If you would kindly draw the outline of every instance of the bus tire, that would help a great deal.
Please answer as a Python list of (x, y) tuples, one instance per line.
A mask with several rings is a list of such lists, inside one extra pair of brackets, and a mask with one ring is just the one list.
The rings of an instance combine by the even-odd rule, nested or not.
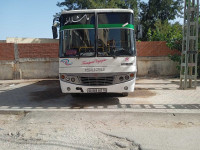
[(122, 92), (122, 96), (127, 97), (128, 96), (128, 92), (124, 92), (123, 94)]
[(80, 93), (71, 93), (71, 96), (74, 97), (79, 97), (80, 95)]

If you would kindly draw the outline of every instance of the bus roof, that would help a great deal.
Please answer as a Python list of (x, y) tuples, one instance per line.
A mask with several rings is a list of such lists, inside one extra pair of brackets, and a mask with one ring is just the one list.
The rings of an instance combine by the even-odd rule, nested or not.
[(70, 14), (77, 13), (75, 14), (80, 13), (94, 13), (97, 12), (95, 13), (105, 12), (109, 13), (110, 12), (114, 12), (129, 13), (133, 13), (133, 10), (131, 9), (125, 9), (113, 8), (111, 9), (89, 9), (75, 10), (64, 11), (60, 14)]

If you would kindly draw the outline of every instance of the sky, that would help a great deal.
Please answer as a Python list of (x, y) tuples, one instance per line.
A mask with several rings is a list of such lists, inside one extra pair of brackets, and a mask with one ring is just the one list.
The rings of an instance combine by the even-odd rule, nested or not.
[[(52, 32), (51, 28), (53, 20), (53, 16), (56, 12), (60, 12), (61, 8), (57, 6), (57, 2), (61, 2), (65, 0), (0, 0), (0, 19), (1, 17), (0, 26), (0, 40), (6, 40), (7, 37), (31, 38), (52, 38)], [(146, 2), (149, 0), (141, 0)]]
[(57, 7), (56, 5), (59, 0), (0, 0), (0, 19), (1, 17), (0, 26), (0, 40), (5, 40), (7, 36), (8, 37), (20, 37), (27, 38), (25, 37), (36, 38), (52, 38), (52, 33), (51, 28), (53, 20), (53, 16), (56, 12), (60, 12), (61, 8)]

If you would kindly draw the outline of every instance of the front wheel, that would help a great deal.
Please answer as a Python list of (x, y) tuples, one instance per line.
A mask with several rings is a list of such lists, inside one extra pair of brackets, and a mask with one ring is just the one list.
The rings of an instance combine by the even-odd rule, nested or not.
[(79, 93), (71, 93), (71, 96), (74, 97), (80, 97), (82, 95)]
[(129, 95), (127, 94), (129, 93), (125, 92), (121, 94), (123, 95), (121, 96), (127, 97)]

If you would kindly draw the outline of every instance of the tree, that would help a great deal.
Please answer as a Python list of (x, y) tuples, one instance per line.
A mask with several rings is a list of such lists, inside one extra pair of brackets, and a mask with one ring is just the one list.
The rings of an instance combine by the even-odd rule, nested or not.
[[(156, 21), (154, 25), (155, 27), (155, 29), (153, 29), (149, 28), (147, 35), (148, 42), (149, 41), (166, 41), (169, 48), (173, 50), (177, 50), (181, 52), (182, 48), (182, 26), (181, 24), (177, 22), (173, 24), (169, 23), (169, 21), (165, 20), (162, 24), (162, 22), (160, 19)], [(178, 69), (180, 69), (181, 57), (179, 54), (175, 54), (173, 55), (169, 55), (170, 59), (178, 63), (177, 68)]]
[(124, 0), (126, 1), (118, 0), (66, 0), (63, 2), (59, 2), (58, 1), (57, 6), (61, 7), (65, 6), (66, 7), (65, 10), (69, 10), (84, 9), (88, 9), (105, 8), (128, 8), (133, 9), (134, 7), (137, 11), (137, 0)]
[[(182, 26), (181, 24), (177, 22), (173, 24), (166, 20), (162, 23), (162, 22), (160, 19), (156, 21), (154, 25), (155, 27), (155, 29), (153, 29), (149, 28), (147, 35), (148, 42), (149, 41), (168, 41), (166, 42), (173, 40), (182, 40)], [(181, 45), (175, 45), (179, 47), (174, 48), (177, 49), (181, 51)]]
[(180, 17), (182, 13), (183, 6), (182, 5), (183, 0), (149, 0), (149, 2), (148, 3), (142, 2), (140, 4), (140, 19), (141, 23), (143, 26), (144, 36), (142, 40), (147, 40), (147, 33), (149, 29), (155, 29), (155, 23), (159, 18), (162, 24), (163, 23), (167, 20), (173, 20), (177, 17)]
[[(149, 41), (165, 41), (167, 42), (167, 46), (172, 50), (178, 50), (180, 53), (182, 50), (182, 37), (183, 39), (182, 32), (182, 26), (181, 24), (177, 22), (173, 24), (169, 23), (168, 21), (164, 21), (164, 23), (161, 22), (161, 20), (157, 20), (154, 25), (155, 27), (155, 29), (153, 29), (149, 28), (147, 35), (148, 42)], [(169, 55), (169, 57), (172, 61), (177, 62), (177, 69), (179, 69), (180, 71), (181, 55), (179, 54), (172, 54), (174, 55)], [(200, 52), (199, 50), (198, 57), (198, 65), (197, 69), (198, 73), (198, 76), (200, 76)], [(197, 49), (200, 49), (200, 35), (198, 40), (199, 42), (198, 46), (199, 48)], [(200, 18), (199, 20), (199, 25), (200, 23)]]
[[(106, 8), (129, 8), (134, 10), (135, 17), (136, 21), (138, 17), (138, 4), (137, 0), (64, 0), (63, 2), (59, 2), (58, 1), (57, 6), (61, 7), (65, 7), (64, 10), (70, 10), (85, 9), (89, 9)], [(61, 13), (56, 13), (56, 16), (59, 16), (60, 14)]]

